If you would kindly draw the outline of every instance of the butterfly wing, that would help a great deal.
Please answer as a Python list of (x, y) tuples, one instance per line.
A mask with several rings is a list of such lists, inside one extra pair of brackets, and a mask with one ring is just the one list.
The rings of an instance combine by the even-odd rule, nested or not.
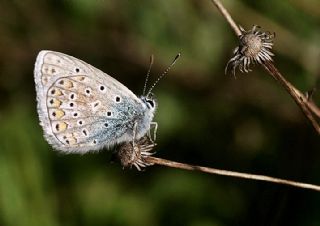
[(45, 138), (54, 148), (66, 152), (78, 152), (83, 153), (93, 150), (98, 150), (105, 146), (109, 146), (124, 141), (128, 128), (132, 126), (133, 121), (139, 105), (141, 105), (141, 100), (126, 87), (110, 76), (90, 65), (80, 60), (62, 53), (50, 51), (41, 51), (38, 55), (36, 60), (34, 73), (36, 86), (39, 118), (44, 131)]

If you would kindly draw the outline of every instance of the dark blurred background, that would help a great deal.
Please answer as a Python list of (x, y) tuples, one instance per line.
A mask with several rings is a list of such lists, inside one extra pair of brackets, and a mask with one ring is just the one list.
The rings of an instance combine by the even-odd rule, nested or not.
[[(0, 3), (0, 127), (0, 226), (107, 225), (126, 226), (159, 225), (217, 226), (240, 225), (320, 225), (320, 193), (262, 182), (250, 181), (179, 170), (157, 166), (147, 168), (144, 172), (125, 170), (117, 163), (111, 161), (111, 151), (106, 150), (96, 154), (78, 155), (64, 155), (54, 151), (44, 140), (36, 111), (36, 96), (33, 75), (33, 68), (37, 53), (43, 49), (60, 51), (88, 62), (119, 80), (137, 94), (141, 94), (151, 54), (156, 56), (151, 78), (155, 80), (171, 62), (177, 53), (181, 51), (182, 57), (154, 91), (160, 105), (155, 118), (159, 125), (157, 140), (156, 156), (181, 162), (251, 173), (262, 174), (316, 184), (320, 184), (320, 152), (319, 137), (286, 92), (259, 67), (254, 67), (254, 72), (247, 74), (238, 73), (237, 78), (224, 74), (224, 68), (237, 44), (236, 37), (223, 18), (209, 0), (139, 0), (121, 1), (99, 0), (51, 0), (39, 1), (5, 0)], [(248, 0), (236, 1), (228, 0), (223, 2), (237, 22), (247, 29), (256, 24), (276, 34), (274, 50), (276, 64), (289, 81), (304, 92), (316, 87), (320, 72), (320, 2), (316, 0), (260, 0)], [(315, 101), (320, 104), (319, 95), (315, 93)]]

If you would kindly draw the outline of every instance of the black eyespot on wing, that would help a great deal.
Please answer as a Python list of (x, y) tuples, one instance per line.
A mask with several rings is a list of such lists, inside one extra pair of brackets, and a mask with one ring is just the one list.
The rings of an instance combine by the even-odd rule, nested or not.
[(86, 87), (85, 92), (87, 95), (91, 94), (91, 91), (88, 87), (87, 89)]
[(121, 100), (122, 99), (118, 96), (116, 96), (115, 101), (119, 103)]

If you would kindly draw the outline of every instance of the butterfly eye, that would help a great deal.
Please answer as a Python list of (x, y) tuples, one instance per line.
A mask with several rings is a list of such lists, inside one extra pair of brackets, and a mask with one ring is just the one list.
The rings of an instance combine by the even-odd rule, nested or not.
[(152, 100), (146, 100), (148, 107), (150, 104), (151, 108), (153, 108), (155, 107), (155, 102)]

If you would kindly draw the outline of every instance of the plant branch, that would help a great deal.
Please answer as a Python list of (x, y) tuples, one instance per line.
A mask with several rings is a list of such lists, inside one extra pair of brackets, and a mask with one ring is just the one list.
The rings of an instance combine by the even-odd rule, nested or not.
[[(130, 167), (134, 166), (139, 170), (147, 166), (156, 165), (154, 164), (175, 168), (193, 171), (197, 171), (212, 174), (252, 180), (263, 181), (290, 186), (318, 191), (320, 191), (320, 186), (267, 176), (264, 175), (250, 174), (231, 171), (187, 164), (150, 156), (154, 153), (150, 152), (157, 145), (147, 137), (144, 137), (134, 143), (130, 142), (124, 144), (119, 148), (118, 155), (122, 165), (125, 167)], [(257, 26), (254, 26), (252, 30), (247, 34), (251, 35), (243, 44), (261, 41), (261, 36), (264, 39), (262, 44), (265, 48), (258, 57), (253, 59), (264, 67), (267, 72), (271, 76), (282, 85), (295, 101), (317, 132), (320, 134), (320, 127), (314, 116), (315, 115), (320, 118), (320, 110), (310, 99), (303, 94), (289, 82), (285, 79), (272, 62), (272, 58), (273, 54), (268, 50), (272, 48), (272, 39), (274, 36), (269, 33), (264, 33), (257, 31)], [(237, 26), (230, 15), (219, 0), (210, 0), (218, 9), (227, 21), (236, 34), (240, 38), (247, 32), (240, 27)], [(233, 67), (234, 71), (237, 66), (240, 66), (240, 71), (250, 72), (248, 68), (252, 58), (244, 58), (244, 64), (241, 64), (241, 54), (239, 58), (235, 57), (231, 59), (231, 62), (236, 62)], [(239, 47), (238, 47), (236, 52), (243, 54)], [(260, 39), (254, 39), (253, 35), (258, 35)], [(253, 49), (253, 53), (257, 49)]]
[[(311, 98), (307, 98), (304, 94), (296, 88), (288, 81), (285, 79), (273, 63), (271, 57), (270, 59), (261, 61), (259, 63), (268, 73), (271, 76), (281, 84), (286, 90), (294, 100), (298, 106), (299, 106), (303, 113), (310, 122), (314, 129), (320, 134), (320, 126), (319, 122), (314, 118), (316, 117), (320, 118), (320, 109), (312, 102)], [(228, 12), (225, 8), (221, 3), (220, 0), (210, 0), (214, 4), (224, 17), (239, 38), (240, 36), (241, 38), (242, 32), (236, 24)], [(233, 57), (228, 63), (235, 60), (237, 58)], [(247, 72), (245, 64), (244, 71)], [(236, 64), (242, 65), (238, 63)], [(235, 71), (235, 66), (234, 69)]]
[(183, 169), (186, 170), (203, 172), (211, 174), (226, 176), (239, 178), (253, 180), (263, 181), (280, 184), (291, 186), (318, 191), (319, 193), (320, 189), (320, 186), (306, 183), (297, 182), (289, 180), (272, 177), (263, 175), (250, 174), (237, 172), (206, 167), (201, 166), (197, 166), (173, 161), (160, 158), (150, 156), (145, 158), (145, 160), (149, 165), (154, 164), (161, 165), (173, 168)]
[(220, 12), (229, 24), (230, 26), (234, 31), (237, 36), (240, 36), (242, 33), (239, 28), (236, 24), (234, 20), (233, 20), (231, 16), (226, 9), (221, 3), (219, 0), (211, 0), (211, 1), (214, 5), (215, 6), (217, 7)]
[(319, 124), (314, 117), (312, 113), (313, 111), (316, 115), (317, 114), (319, 113), (319, 109), (312, 103), (310, 103), (308, 99), (297, 89), (289, 82), (287, 81), (277, 69), (272, 62), (268, 61), (263, 64), (262, 65), (267, 72), (284, 87), (294, 100), (301, 109), (302, 111), (309, 120), (316, 131), (320, 134), (320, 128)]

